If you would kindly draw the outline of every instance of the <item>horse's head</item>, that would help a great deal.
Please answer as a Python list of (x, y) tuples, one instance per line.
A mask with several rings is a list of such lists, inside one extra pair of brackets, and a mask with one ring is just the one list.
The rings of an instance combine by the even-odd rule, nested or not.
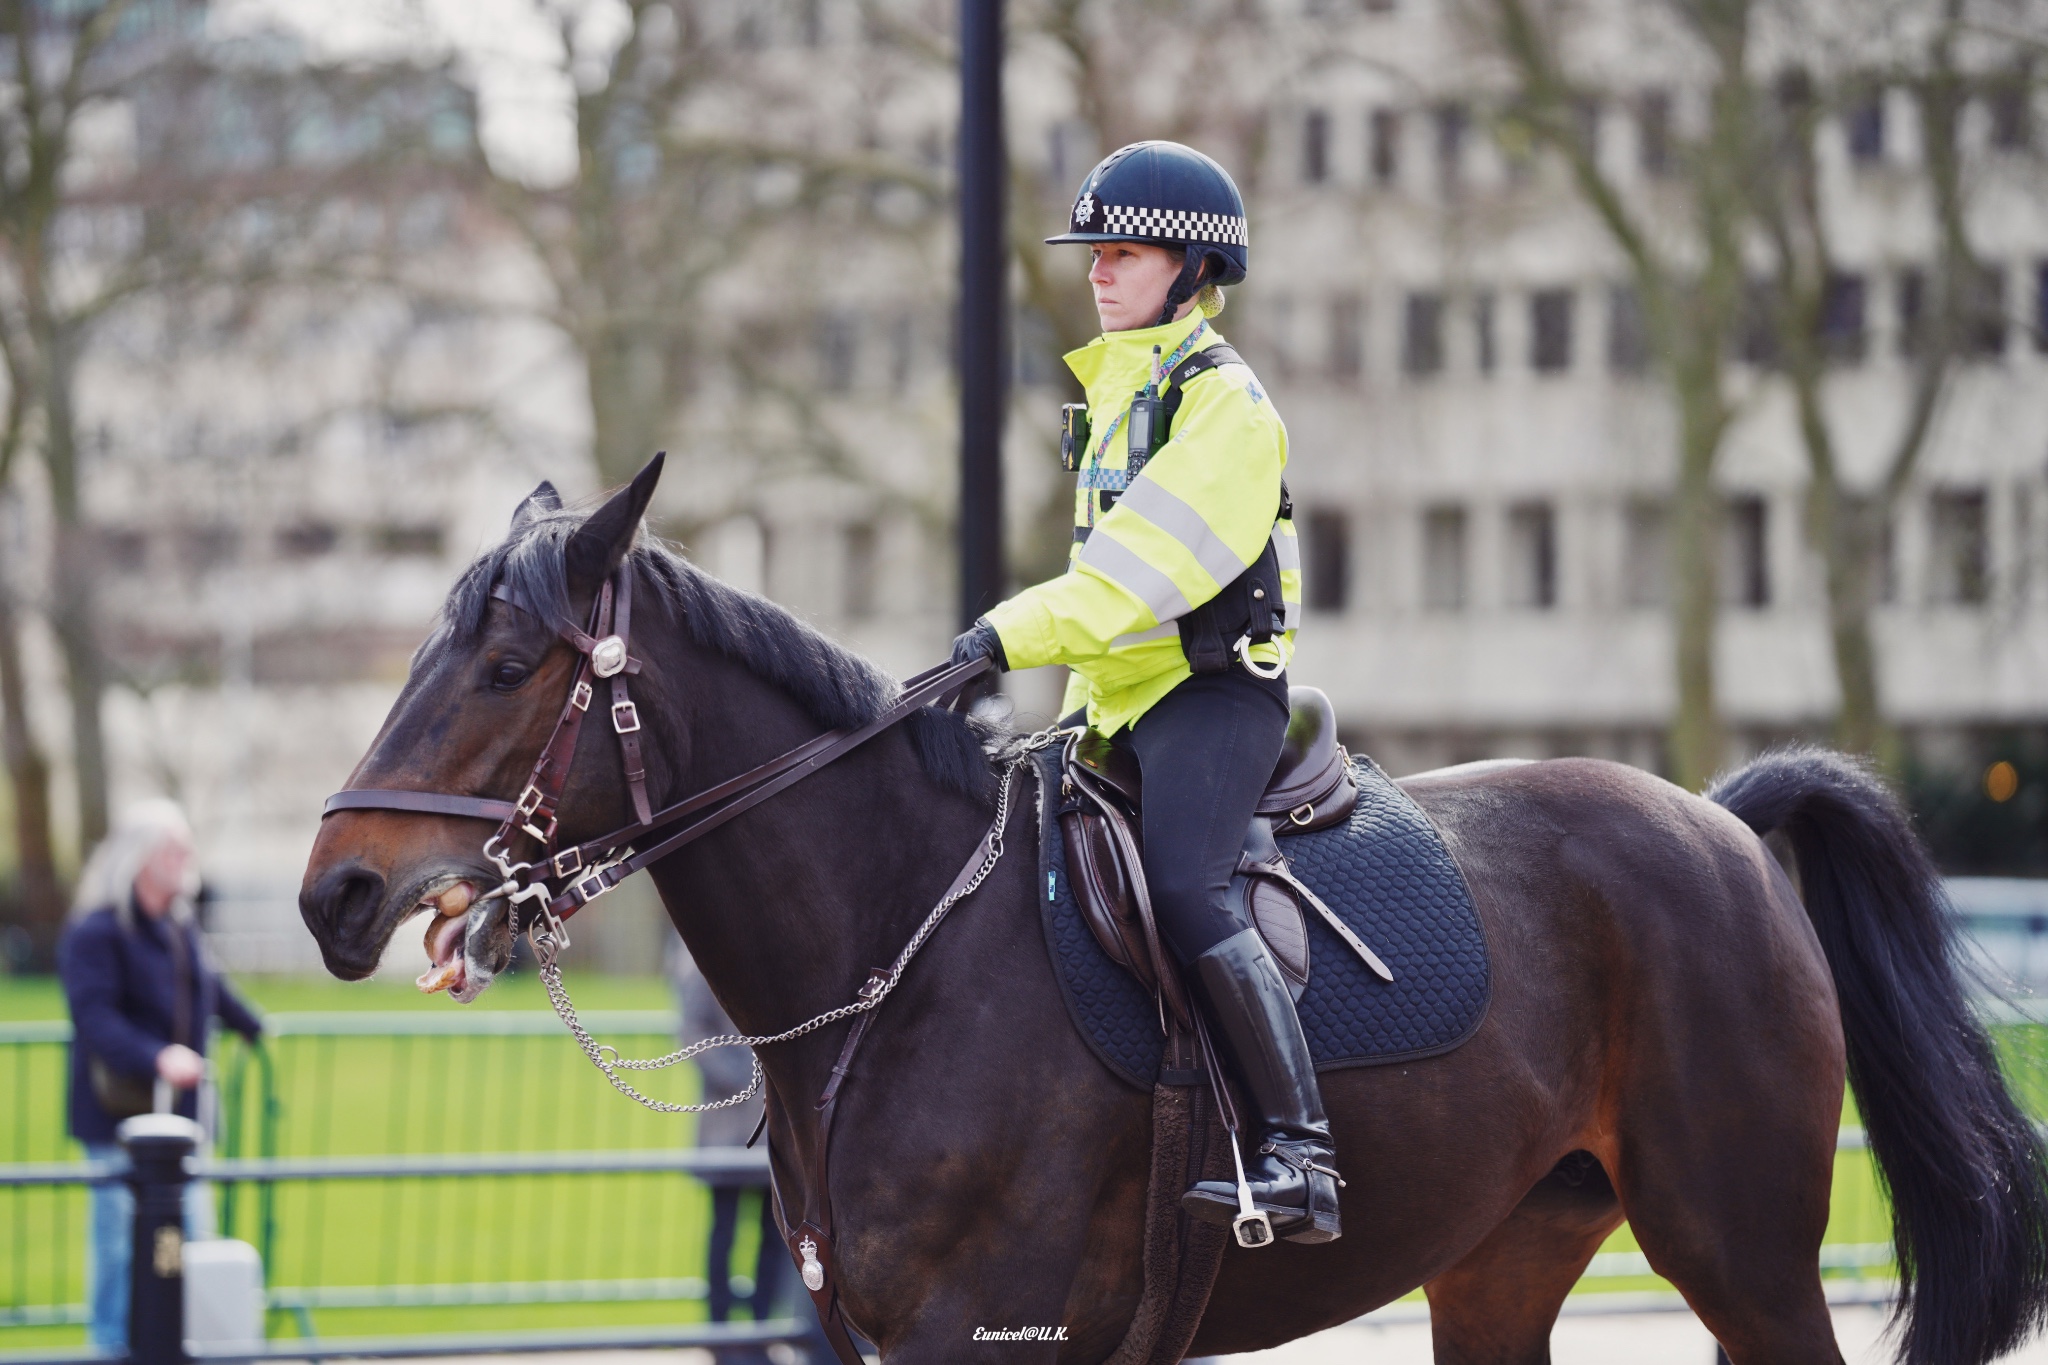
[[(587, 518), (564, 512), (552, 487), (544, 482), (516, 511), (505, 543), (476, 560), (450, 594), (439, 625), (415, 655), (406, 685), (347, 786), (509, 799), (523, 786), (562, 711), (580, 657), (552, 629), (557, 622), (583, 622), (598, 589), (629, 552), (661, 470), (659, 455), (627, 486)], [(394, 932), (417, 912), (434, 911), (426, 942), (436, 969), (422, 986), (451, 986), (458, 1000), (471, 1000), (509, 963), (514, 940), (503, 900), (470, 904), (501, 880), (482, 850), (492, 824), (478, 818), (371, 809), (342, 809), (325, 815), (302, 884), (299, 909), (333, 975), (358, 980), (373, 972)], [(564, 835), (589, 838), (630, 821), (619, 790), (617, 753), (610, 726), (584, 725), (559, 810)], [(492, 588), (502, 582), (528, 610), (492, 598)]]

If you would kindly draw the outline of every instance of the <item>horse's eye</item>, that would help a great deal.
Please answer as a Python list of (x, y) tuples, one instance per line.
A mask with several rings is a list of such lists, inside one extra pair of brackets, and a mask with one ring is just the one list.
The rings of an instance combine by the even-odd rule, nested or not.
[(498, 664), (492, 674), (492, 685), (501, 690), (512, 690), (522, 684), (529, 677), (529, 670), (523, 663), (508, 660)]

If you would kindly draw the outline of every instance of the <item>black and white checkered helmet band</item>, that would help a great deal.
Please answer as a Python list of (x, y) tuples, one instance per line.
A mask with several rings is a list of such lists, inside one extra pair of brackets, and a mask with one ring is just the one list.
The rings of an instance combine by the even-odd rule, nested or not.
[(1104, 204), (1085, 193), (1075, 207), (1071, 231), (1104, 233), (1129, 238), (1240, 246), (1248, 245), (1245, 217), (1135, 206)]

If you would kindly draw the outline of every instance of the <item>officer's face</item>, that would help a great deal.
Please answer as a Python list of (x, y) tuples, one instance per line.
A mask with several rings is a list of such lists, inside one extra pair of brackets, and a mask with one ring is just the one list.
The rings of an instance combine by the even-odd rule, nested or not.
[(1164, 247), (1136, 242), (1096, 243), (1091, 249), (1092, 263), (1089, 275), (1102, 331), (1111, 332), (1149, 327), (1157, 323), (1168, 291), (1181, 269), (1181, 262)]

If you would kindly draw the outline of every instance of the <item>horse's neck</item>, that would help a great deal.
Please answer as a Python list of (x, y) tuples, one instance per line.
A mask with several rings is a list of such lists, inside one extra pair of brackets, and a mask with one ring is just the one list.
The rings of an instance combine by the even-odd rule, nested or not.
[[(901, 728), (882, 734), (654, 867), (654, 880), (697, 965), (734, 1022), (744, 1033), (776, 1033), (851, 1000), (870, 969), (892, 962), (931, 905), (923, 890), (936, 874), (941, 890), (979, 839), (983, 818), (969, 803), (942, 791), (924, 771)], [(819, 727), (779, 694), (728, 664), (696, 684), (686, 782), (696, 790), (752, 767), (817, 735)], [(807, 1076), (819, 1067), (812, 1047), (763, 1049), (763, 1063), (773, 1072), (790, 1066)], [(672, 802), (687, 793), (663, 793)]]

